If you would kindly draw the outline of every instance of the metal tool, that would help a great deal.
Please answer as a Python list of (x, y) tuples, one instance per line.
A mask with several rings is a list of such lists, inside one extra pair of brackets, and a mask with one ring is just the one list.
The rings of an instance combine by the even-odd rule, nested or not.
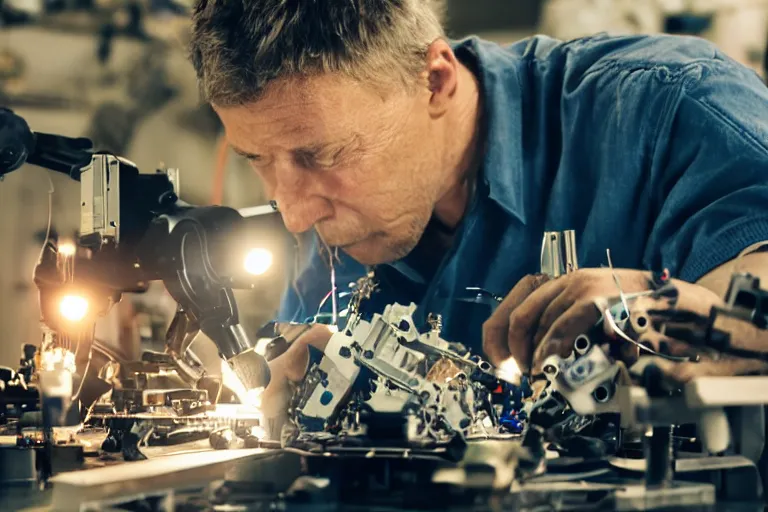
[(575, 231), (570, 230), (560, 232), (556, 231), (545, 232), (543, 237), (541, 255), (541, 273), (553, 278), (575, 271), (579, 268), (575, 235)]

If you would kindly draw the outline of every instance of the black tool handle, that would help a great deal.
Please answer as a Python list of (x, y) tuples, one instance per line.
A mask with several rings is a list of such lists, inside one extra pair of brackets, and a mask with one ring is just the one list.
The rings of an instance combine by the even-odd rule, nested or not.
[(21, 167), (25, 162), (66, 174), (75, 180), (79, 180), (79, 170), (90, 163), (93, 152), (93, 144), (88, 138), (74, 138), (31, 131), (26, 121), (10, 109), (0, 108), (0, 177)]

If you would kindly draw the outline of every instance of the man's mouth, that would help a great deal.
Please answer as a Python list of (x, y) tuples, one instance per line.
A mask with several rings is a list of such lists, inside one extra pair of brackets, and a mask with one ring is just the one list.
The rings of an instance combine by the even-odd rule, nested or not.
[(337, 247), (342, 250), (346, 249), (351, 248), (364, 242), (371, 238), (371, 235), (367, 235), (359, 238), (356, 238), (351, 241), (342, 241), (338, 242), (330, 240), (325, 237), (320, 233), (321, 238), (331, 247)]

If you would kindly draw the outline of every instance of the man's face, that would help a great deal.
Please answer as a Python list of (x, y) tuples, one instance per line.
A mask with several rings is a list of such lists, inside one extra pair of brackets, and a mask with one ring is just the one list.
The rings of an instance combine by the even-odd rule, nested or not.
[(264, 183), (268, 197), (276, 200), (288, 229), (297, 234), (314, 228), (330, 247), (339, 247), (361, 263), (370, 265), (393, 261), (404, 256), (413, 249), (424, 231), (436, 202), (445, 188), (445, 160), (441, 145), (443, 129), (439, 120), (430, 115), (428, 108), (430, 93), (426, 86), (417, 92), (374, 88), (350, 79), (330, 76), (318, 76), (271, 86), (261, 99), (248, 105), (232, 107), (215, 107), (224, 125), (229, 144), (247, 158)]

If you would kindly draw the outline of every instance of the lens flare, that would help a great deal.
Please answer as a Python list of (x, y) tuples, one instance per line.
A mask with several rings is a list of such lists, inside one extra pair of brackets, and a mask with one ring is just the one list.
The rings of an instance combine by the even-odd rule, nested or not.
[(520, 380), (522, 373), (514, 357), (510, 357), (500, 363), (497, 372), (497, 377), (501, 379), (516, 385), (519, 385)]
[(79, 322), (87, 315), (89, 307), (88, 301), (84, 297), (76, 295), (65, 295), (60, 302), (59, 309), (62, 316), (67, 320), (74, 322)]
[(74, 256), (76, 252), (76, 247), (74, 243), (70, 242), (64, 242), (59, 244), (58, 249), (58, 253), (63, 256)]
[(244, 265), (247, 272), (252, 275), (261, 275), (267, 272), (271, 266), (273, 261), (273, 255), (269, 250), (261, 248), (255, 248), (248, 252), (245, 259)]

